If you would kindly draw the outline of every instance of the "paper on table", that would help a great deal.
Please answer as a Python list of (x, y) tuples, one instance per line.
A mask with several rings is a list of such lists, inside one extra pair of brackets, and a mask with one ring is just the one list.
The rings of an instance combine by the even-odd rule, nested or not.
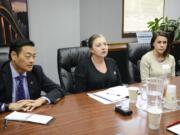
[(26, 113), (14, 111), (14, 112), (11, 113), (4, 118), (7, 120), (22, 121), (31, 122), (43, 124), (48, 124), (49, 121), (53, 119), (53, 117), (51, 116), (42, 115), (30, 113)]
[(101, 91), (92, 93), (88, 93), (89, 96), (94, 99), (104, 104), (108, 104), (120, 101), (126, 99), (128, 96), (129, 95), (128, 90), (126, 86), (115, 86), (117, 87), (112, 87), (108, 89)]
[(92, 98), (104, 104), (108, 104), (113, 103), (111, 101), (107, 100), (104, 99), (96, 96), (90, 93), (87, 94), (87, 95)]
[(167, 128), (167, 130), (168, 130), (176, 134), (180, 135), (180, 123), (178, 124), (177, 124)]

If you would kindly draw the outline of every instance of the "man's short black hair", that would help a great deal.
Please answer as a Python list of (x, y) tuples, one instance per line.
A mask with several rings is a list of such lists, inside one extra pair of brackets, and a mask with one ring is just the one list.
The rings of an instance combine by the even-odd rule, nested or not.
[(10, 43), (9, 52), (9, 60), (11, 60), (11, 52), (14, 51), (17, 53), (18, 56), (20, 52), (22, 48), (22, 47), (26, 46), (30, 46), (34, 47), (35, 46), (33, 42), (33, 41), (26, 39), (20, 39), (22, 40), (17, 40), (13, 42)]

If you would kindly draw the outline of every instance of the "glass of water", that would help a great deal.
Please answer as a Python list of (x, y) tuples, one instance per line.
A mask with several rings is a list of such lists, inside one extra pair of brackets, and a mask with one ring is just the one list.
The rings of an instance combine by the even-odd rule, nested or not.
[(137, 99), (136, 106), (138, 109), (145, 110), (146, 112), (147, 108), (147, 85), (148, 84), (144, 83), (140, 86), (138, 95)]

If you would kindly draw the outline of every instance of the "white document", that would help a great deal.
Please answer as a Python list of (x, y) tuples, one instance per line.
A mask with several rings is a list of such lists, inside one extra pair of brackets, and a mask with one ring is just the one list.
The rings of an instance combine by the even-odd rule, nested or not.
[(88, 93), (87, 95), (92, 98), (104, 104), (108, 104), (113, 103), (111, 101), (103, 99), (103, 98), (98, 97), (94, 95), (92, 94), (94, 93)]
[(20, 121), (31, 122), (43, 124), (48, 124), (48, 122), (49, 122), (54, 118), (51, 116), (42, 115), (30, 113), (26, 113), (14, 111), (14, 112), (11, 113), (4, 118), (7, 120)]
[(108, 104), (120, 101), (128, 98), (129, 92), (128, 93), (128, 88), (125, 86), (115, 86), (117, 87), (113, 87), (102, 91), (92, 93), (88, 93), (89, 96), (94, 99), (104, 104)]
[(176, 134), (180, 135), (180, 123), (178, 124), (177, 124), (167, 128), (167, 130), (168, 130)]
[(136, 36), (137, 36), (138, 43), (150, 43), (152, 36), (152, 32), (136, 32)]

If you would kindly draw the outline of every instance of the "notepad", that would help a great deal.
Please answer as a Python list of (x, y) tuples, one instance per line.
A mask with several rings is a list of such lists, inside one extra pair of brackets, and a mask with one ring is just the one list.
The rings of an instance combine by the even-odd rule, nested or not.
[(127, 99), (128, 95), (129, 95), (128, 90), (126, 86), (115, 86), (117, 87), (112, 87), (105, 90), (91, 93), (87, 93), (90, 97), (96, 100), (97, 100), (102, 103), (107, 104), (108, 104), (120, 101), (126, 99)]
[(178, 123), (176, 124), (171, 126), (166, 129), (178, 135), (180, 135), (180, 123)]
[(19, 121), (30, 122), (42, 124), (47, 124), (54, 118), (51, 116), (42, 115), (30, 113), (26, 113), (14, 111), (14, 112), (11, 113), (5, 117), (5, 120)]

